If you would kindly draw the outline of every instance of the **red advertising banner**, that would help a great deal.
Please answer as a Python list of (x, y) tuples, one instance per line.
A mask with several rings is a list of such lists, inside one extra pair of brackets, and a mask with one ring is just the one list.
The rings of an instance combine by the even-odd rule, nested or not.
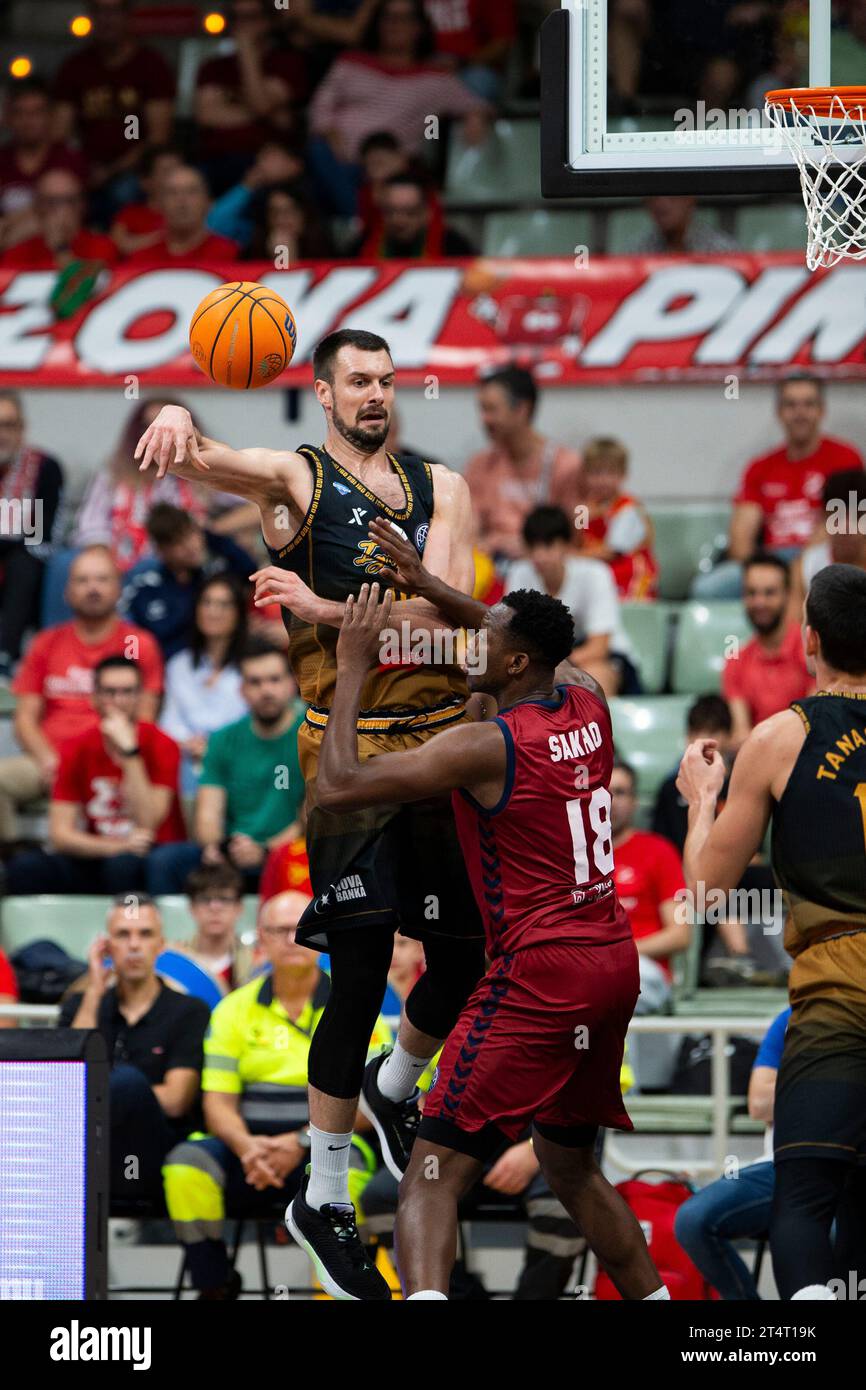
[(223, 281), (260, 280), (281, 294), (295, 313), (299, 337), (296, 358), (275, 386), (305, 385), (310, 381), (309, 357), (317, 340), (336, 327), (360, 327), (387, 337), (403, 384), (428, 387), (473, 382), (481, 369), (513, 359), (534, 367), (541, 382), (552, 385), (717, 381), (729, 374), (771, 379), (800, 366), (837, 379), (866, 377), (866, 265), (849, 264), (810, 275), (798, 253), (697, 258), (592, 258), (584, 265), (557, 259), (476, 260), (469, 262), (308, 263), (280, 272), (268, 264), (247, 263), (203, 269), (118, 270), (106, 276), (96, 296), (70, 319), (56, 322), (50, 306), (54, 272), (0, 271), (0, 385), (50, 386), (123, 384), (132, 375), (143, 385), (192, 386), (205, 383), (188, 350), (187, 325), (199, 301)]

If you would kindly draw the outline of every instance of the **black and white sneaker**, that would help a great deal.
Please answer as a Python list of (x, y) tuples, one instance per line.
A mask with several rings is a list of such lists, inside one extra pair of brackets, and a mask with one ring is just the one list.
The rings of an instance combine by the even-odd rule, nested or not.
[(354, 1208), (351, 1204), (326, 1204), (320, 1209), (312, 1208), (305, 1199), (309, 1178), (305, 1177), (299, 1192), (286, 1209), (285, 1222), (290, 1234), (311, 1258), (323, 1289), (338, 1301), (391, 1301), (391, 1291), (386, 1281), (376, 1268), (357, 1232)]
[(418, 1103), (421, 1094), (417, 1087), (409, 1098), (395, 1103), (382, 1094), (378, 1085), (378, 1073), (390, 1052), (384, 1052), (370, 1061), (365, 1068), (359, 1104), (362, 1113), (371, 1121), (379, 1137), (383, 1158), (390, 1173), (399, 1182), (406, 1170), (421, 1118)]

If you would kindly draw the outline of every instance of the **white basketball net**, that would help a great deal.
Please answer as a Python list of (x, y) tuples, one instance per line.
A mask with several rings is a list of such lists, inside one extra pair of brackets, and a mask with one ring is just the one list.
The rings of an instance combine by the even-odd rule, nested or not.
[(766, 102), (766, 116), (785, 140), (798, 165), (807, 217), (807, 264), (810, 270), (833, 266), (843, 259), (866, 260), (866, 104), (847, 105), (838, 95), (832, 98), (828, 112), (818, 115), (808, 101), (808, 90), (795, 100), (791, 99), (784, 106)]

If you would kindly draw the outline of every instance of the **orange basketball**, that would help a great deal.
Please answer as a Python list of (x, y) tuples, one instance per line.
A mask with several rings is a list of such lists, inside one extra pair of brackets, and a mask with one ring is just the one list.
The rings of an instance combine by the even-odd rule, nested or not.
[(284, 300), (273, 290), (255, 282), (234, 282), (220, 285), (201, 301), (191, 319), (189, 338), (192, 355), (198, 367), (216, 383), (234, 389), (253, 389), (267, 384), (276, 378), (291, 361), (296, 345), (297, 336), (294, 318)]

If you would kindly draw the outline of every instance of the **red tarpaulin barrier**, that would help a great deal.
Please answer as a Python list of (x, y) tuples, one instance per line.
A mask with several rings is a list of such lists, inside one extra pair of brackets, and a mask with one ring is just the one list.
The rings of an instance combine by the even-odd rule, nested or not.
[(539, 380), (549, 385), (722, 381), (728, 374), (773, 379), (800, 365), (837, 380), (866, 376), (866, 266), (850, 264), (810, 275), (798, 253), (697, 258), (592, 258), (584, 265), (558, 259), (477, 260), (468, 262), (307, 263), (281, 272), (261, 263), (226, 264), (216, 269), (119, 270), (107, 275), (97, 297), (68, 321), (54, 322), (49, 301), (55, 278), (52, 272), (0, 271), (0, 385), (121, 385), (131, 375), (144, 385), (201, 386), (205, 381), (188, 352), (187, 325), (198, 302), (224, 280), (258, 280), (276, 289), (293, 308), (300, 336), (295, 360), (276, 386), (304, 385), (310, 382), (309, 356), (317, 340), (336, 327), (356, 327), (380, 333), (390, 341), (402, 384), (427, 387), (474, 382), (480, 369), (513, 359), (536, 367)]

